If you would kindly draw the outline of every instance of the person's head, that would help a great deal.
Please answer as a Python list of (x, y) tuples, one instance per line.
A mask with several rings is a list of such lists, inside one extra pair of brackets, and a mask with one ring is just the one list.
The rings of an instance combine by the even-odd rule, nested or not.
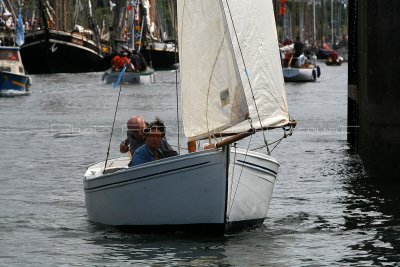
[(161, 144), (162, 140), (165, 135), (165, 127), (163, 122), (158, 118), (157, 118), (152, 122), (151, 122), (145, 130), (145, 142), (149, 147), (150, 149), (154, 150), (159, 148)]
[(125, 51), (124, 51), (120, 54), (124, 57), (125, 57), (129, 54)]
[(140, 140), (144, 140), (145, 137), (144, 132), (144, 131), (146, 127), (146, 123), (144, 119), (142, 117), (138, 116), (133, 116), (128, 120), (127, 125), (128, 132), (132, 134), (136, 139)]
[(298, 36), (296, 36), (296, 41), (300, 41), (300, 37)]

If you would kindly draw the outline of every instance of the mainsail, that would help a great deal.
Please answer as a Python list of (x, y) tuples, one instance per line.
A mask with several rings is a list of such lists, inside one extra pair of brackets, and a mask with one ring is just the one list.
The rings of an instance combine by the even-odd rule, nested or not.
[(230, 35), (226, 21), (224, 9), (220, 0), (204, 0), (200, 1), (188, 0), (179, 0), (177, 5), (178, 14), (179, 47), (180, 59), (181, 81), (183, 120), (185, 135), (189, 140), (202, 139), (244, 121), (248, 115), (248, 107), (236, 61)]
[[(252, 124), (255, 129), (284, 126), (289, 122), (289, 118), (286, 94), (279, 52), (278, 40), (275, 19), (273, 11), (273, 5), (271, 0), (258, 0), (246, 1), (233, 0), (229, 1), (223, 1), (224, 8), (229, 26), (239, 68), (243, 83)], [(245, 131), (250, 128), (248, 122), (244, 122), (239, 125), (226, 131), (235, 133)]]

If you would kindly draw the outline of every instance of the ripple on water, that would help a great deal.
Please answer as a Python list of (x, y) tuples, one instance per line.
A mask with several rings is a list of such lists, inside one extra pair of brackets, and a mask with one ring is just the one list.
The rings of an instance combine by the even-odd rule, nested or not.
[[(347, 96), (347, 64), (337, 68), (321, 66), (323, 75), (318, 83), (286, 84), (290, 112), (299, 123), (293, 135), (285, 140), (272, 152), (281, 165), (268, 216), (263, 227), (221, 237), (190, 235), (179, 233), (161, 234), (140, 234), (130, 233), (88, 222), (85, 208), (82, 178), (87, 166), (95, 162), (105, 160), (118, 92), (100, 81), (102, 73), (45, 75), (35, 76), (31, 96), (22, 98), (0, 99), (0, 228), (1, 266), (79, 265), (90, 266), (96, 265), (175, 266), (395, 266), (400, 260), (399, 197), (395, 186), (380, 185), (366, 179), (362, 165), (356, 155), (350, 153), (346, 140)], [(159, 72), (153, 85), (123, 86), (109, 156), (119, 156), (118, 145), (125, 135), (127, 117), (141, 113), (148, 121), (159, 115), (168, 125), (168, 139), (177, 145), (174, 72)], [(272, 141), (280, 138), (282, 132), (275, 131), (266, 134)], [(254, 149), (264, 144), (255, 137), (251, 145)]]

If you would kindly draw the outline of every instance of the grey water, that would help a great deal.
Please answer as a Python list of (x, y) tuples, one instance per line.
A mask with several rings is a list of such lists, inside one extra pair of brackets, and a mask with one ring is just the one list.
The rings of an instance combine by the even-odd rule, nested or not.
[[(15, 98), (0, 98), (0, 266), (7, 266), (122, 266), (126, 265), (141, 266), (400, 266), (400, 225), (399, 198), (392, 184), (379, 184), (367, 179), (357, 155), (352, 154), (346, 141), (347, 127), (347, 63), (339, 67), (322, 66), (322, 77), (315, 83), (290, 83), (286, 85), (290, 113), (298, 122), (294, 135), (284, 140), (271, 152), (281, 165), (268, 216), (262, 227), (224, 236), (190, 235), (180, 233), (158, 234), (143, 234), (122, 232), (114, 228), (99, 226), (88, 221), (84, 202), (83, 175), (87, 167), (96, 162), (105, 160), (119, 91), (101, 82), (102, 73), (39, 75), (33, 76), (32, 96)], [(168, 140), (175, 146), (178, 142), (177, 133), (175, 72), (157, 72), (154, 83), (122, 87), (110, 151), (110, 157), (120, 157), (118, 146), (125, 134), (125, 124), (130, 115), (140, 114), (148, 121), (158, 116), (166, 122)], [(249, 148), (256, 149), (262, 145), (262, 138), (252, 137)], [(277, 130), (266, 134), (271, 142), (282, 136), (282, 132)], [(185, 140), (181, 133), (180, 145), (184, 146)], [(238, 145), (247, 146), (247, 141)]]

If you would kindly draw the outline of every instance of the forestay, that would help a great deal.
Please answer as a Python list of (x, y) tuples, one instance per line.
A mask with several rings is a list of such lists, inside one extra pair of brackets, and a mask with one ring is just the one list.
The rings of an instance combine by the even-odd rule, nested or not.
[(236, 61), (223, 7), (221, 0), (178, 0), (178, 17), (179, 43), (183, 120), (185, 135), (190, 140), (201, 139), (223, 130), (245, 120), (248, 114), (247, 103)]
[[(288, 123), (289, 119), (285, 88), (279, 52), (279, 47), (272, 2), (271, 0), (254, 0), (250, 1), (228, 0), (223, 2), (232, 39), (240, 72), (244, 86), (245, 93), (253, 126), (256, 129), (282, 126)], [(246, 121), (235, 127), (227, 130), (226, 132), (239, 132), (249, 130), (249, 123)], [(242, 60), (231, 19), (232, 18), (243, 56)], [(255, 107), (253, 99), (252, 90), (254, 95), (255, 100), (261, 119), (261, 126)], [(250, 85), (247, 79), (244, 64), (246, 65), (250, 83)]]

